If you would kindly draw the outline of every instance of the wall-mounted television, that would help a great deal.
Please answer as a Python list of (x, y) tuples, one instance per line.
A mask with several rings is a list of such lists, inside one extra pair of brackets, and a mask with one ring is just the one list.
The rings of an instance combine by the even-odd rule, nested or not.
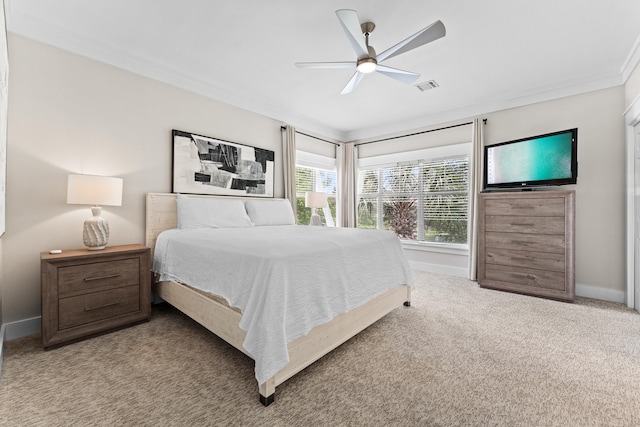
[(566, 130), (485, 146), (484, 153), (484, 191), (506, 189), (526, 188), (546, 186), (575, 184), (577, 180), (577, 128)]

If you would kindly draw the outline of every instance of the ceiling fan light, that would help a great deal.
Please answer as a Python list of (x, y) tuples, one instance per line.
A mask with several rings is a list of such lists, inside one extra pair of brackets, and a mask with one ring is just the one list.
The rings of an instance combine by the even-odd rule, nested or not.
[(377, 63), (375, 59), (371, 58), (365, 58), (365, 59), (358, 61), (357, 68), (358, 71), (362, 73), (367, 74), (371, 73), (375, 71), (377, 67)]

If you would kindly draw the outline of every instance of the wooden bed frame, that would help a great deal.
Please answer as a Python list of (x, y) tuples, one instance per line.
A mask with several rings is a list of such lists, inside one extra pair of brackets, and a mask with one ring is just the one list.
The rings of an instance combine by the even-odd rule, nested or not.
[[(275, 375), (264, 383), (259, 385), (260, 401), (266, 406), (274, 402), (275, 388), (286, 380), (351, 338), (399, 306), (410, 306), (411, 290), (409, 286), (391, 289), (377, 298), (346, 313), (337, 316), (327, 323), (316, 327), (308, 334), (288, 344), (289, 363)], [(160, 297), (239, 350), (244, 352), (243, 343), (246, 333), (238, 327), (242, 316), (239, 312), (199, 291), (186, 285), (170, 281), (157, 282), (155, 279), (153, 289)], [(177, 227), (177, 217), (176, 194), (168, 193), (148, 193), (146, 199), (146, 245), (153, 250), (159, 232)], [(194, 196), (193, 197), (215, 198), (215, 196)]]

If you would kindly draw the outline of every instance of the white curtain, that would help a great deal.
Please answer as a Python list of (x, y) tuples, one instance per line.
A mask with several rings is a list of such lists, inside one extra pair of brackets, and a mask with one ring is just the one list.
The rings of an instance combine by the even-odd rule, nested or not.
[(482, 159), (484, 142), (483, 121), (479, 118), (473, 119), (472, 136), (472, 158), (470, 159), (469, 178), (469, 196), (470, 216), (468, 224), (469, 262), (468, 278), (473, 281), (477, 280), (477, 228), (478, 216), (477, 212), (478, 206), (478, 196), (482, 188), (482, 172), (483, 164)]
[(337, 215), (338, 225), (342, 227), (356, 227), (356, 196), (357, 153), (357, 148), (354, 144), (344, 143), (339, 146), (337, 153), (338, 183), (338, 196), (341, 203)]
[(295, 128), (288, 125), (282, 129), (283, 156), (284, 176), (284, 184), (285, 196), (291, 203), (294, 215), (297, 219), (296, 204), (296, 177), (295, 173), (296, 163), (296, 153)]

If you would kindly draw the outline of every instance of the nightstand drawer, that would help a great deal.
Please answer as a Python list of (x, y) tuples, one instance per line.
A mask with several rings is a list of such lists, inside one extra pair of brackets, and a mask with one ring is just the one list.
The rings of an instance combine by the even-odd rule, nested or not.
[(60, 267), (58, 270), (59, 297), (62, 298), (101, 291), (120, 287), (139, 284), (140, 271), (139, 258), (126, 259), (83, 264), (65, 267)]
[(140, 298), (139, 294), (140, 290), (139, 286), (135, 285), (111, 290), (65, 298), (59, 300), (59, 329), (66, 329), (76, 326), (111, 318), (140, 310)]

